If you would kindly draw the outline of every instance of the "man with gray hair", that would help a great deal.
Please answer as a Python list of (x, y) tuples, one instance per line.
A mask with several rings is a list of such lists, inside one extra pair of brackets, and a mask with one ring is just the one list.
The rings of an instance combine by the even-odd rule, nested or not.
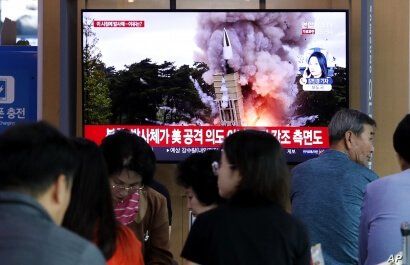
[(378, 179), (377, 175), (366, 167), (372, 156), (374, 150), (373, 141), (376, 124), (374, 120), (367, 115), (356, 110), (344, 109), (337, 112), (333, 117), (329, 125), (330, 149), (325, 151), (318, 157), (297, 165), (292, 171), (291, 197), (292, 209), (292, 214), (300, 219), (307, 227), (310, 238), (311, 245), (321, 243), (325, 264), (358, 264), (358, 244), (359, 226), (362, 202), (366, 185), (372, 181)]

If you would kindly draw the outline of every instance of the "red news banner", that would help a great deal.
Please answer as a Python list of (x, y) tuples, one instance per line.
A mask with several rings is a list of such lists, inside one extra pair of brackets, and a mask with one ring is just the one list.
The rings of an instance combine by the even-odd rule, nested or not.
[(84, 125), (84, 137), (91, 140), (99, 144), (105, 136), (112, 134), (117, 130), (123, 129), (127, 129), (143, 138), (153, 147), (219, 147), (222, 143), (225, 137), (239, 130), (250, 129), (262, 130), (272, 134), (279, 140), (283, 148), (329, 148), (329, 142), (327, 127), (247, 127), (231, 126), (227, 127), (223, 126), (146, 126), (124, 125)]

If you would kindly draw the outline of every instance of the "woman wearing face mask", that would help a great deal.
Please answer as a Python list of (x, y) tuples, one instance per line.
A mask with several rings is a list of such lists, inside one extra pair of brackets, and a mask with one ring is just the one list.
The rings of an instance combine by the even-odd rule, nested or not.
[(65, 215), (62, 225), (66, 228), (89, 240), (97, 245), (106, 259), (108, 265), (144, 265), (141, 248), (141, 243), (129, 228), (117, 222), (114, 215), (108, 177), (108, 173), (104, 159), (100, 150), (96, 144), (86, 139), (77, 138), (72, 141), (79, 152), (81, 160), (81, 165), (73, 181), (72, 193), (69, 206)]
[(192, 212), (194, 216), (195, 216), (212, 209), (218, 206), (223, 200), (218, 194), (217, 177), (213, 169), (212, 164), (220, 160), (220, 150), (209, 150), (205, 152), (193, 154), (178, 165), (177, 178), (177, 183), (185, 188), (187, 199), (187, 206)]
[(126, 130), (121, 130), (103, 139), (101, 146), (103, 153), (107, 163), (114, 202), (114, 209), (117, 220), (121, 223), (129, 227), (143, 243), (143, 249), (145, 264), (168, 265), (173, 264), (172, 255), (169, 250), (169, 226), (166, 200), (164, 196), (146, 185), (152, 180), (154, 174), (156, 161), (155, 156), (150, 146), (146, 143), (144, 139)]
[(211, 265), (223, 264), (228, 265), (254, 264), (252, 265), (310, 264), (310, 247), (304, 227), (284, 210), (289, 203), (288, 188), (289, 172), (279, 143), (272, 135), (261, 131), (248, 130), (236, 132), (225, 139), (222, 148), (222, 155), (218, 171), (218, 181), (219, 193), (222, 197), (227, 199), (227, 203), (198, 216), (191, 230), (181, 255), (192, 264)]

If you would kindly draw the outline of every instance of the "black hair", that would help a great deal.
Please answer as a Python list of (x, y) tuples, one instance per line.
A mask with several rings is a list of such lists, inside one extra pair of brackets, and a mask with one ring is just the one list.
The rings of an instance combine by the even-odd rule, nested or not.
[(172, 225), (172, 209), (171, 198), (168, 190), (166, 186), (154, 179), (153, 179), (148, 183), (147, 184), (148, 186), (158, 192), (166, 198), (168, 214), (169, 227), (170, 226)]
[(222, 146), (225, 155), (232, 168), (238, 170), (241, 177), (241, 180), (236, 192), (231, 199), (243, 198), (248, 203), (256, 202), (257, 203), (266, 201), (275, 203), (285, 210), (289, 201), (289, 172), (280, 144), (274, 136), (266, 132), (253, 130), (245, 130), (236, 132), (227, 137)]
[(8, 129), (0, 135), (0, 190), (9, 190), (23, 192), (35, 197), (37, 197), (44, 193), (57, 179), (61, 175), (65, 176), (68, 184), (70, 184), (79, 163), (77, 156), (77, 152), (68, 139), (52, 126), (45, 122), (38, 122), (34, 123), (17, 125)]
[(354, 109), (342, 109), (335, 113), (330, 122), (328, 126), (329, 130), (330, 143), (332, 144), (337, 142), (344, 138), (347, 131), (352, 131), (356, 135), (360, 135), (364, 130), (364, 124), (376, 127), (376, 122), (370, 117), (366, 114)]
[(134, 171), (140, 175), (141, 175), (143, 184), (147, 184), (151, 182), (155, 173), (156, 161), (155, 155), (152, 149), (144, 139), (134, 134), (127, 130), (119, 130), (103, 139), (101, 146), (108, 168), (109, 175), (111, 176), (120, 172), (124, 169), (128, 169)]
[(219, 204), (224, 200), (219, 195), (218, 191), (217, 178), (212, 169), (212, 163), (220, 160), (220, 150), (209, 150), (203, 153), (197, 153), (193, 154), (179, 164), (178, 163), (177, 176), (177, 183), (186, 188), (192, 188), (196, 196), (201, 203), (206, 206), (214, 204)]
[[(316, 57), (320, 66), (322, 74), (320, 78), (324, 78), (327, 77), (328, 73), (327, 64), (327, 60), (324, 54), (320, 52), (316, 51), (311, 54), (308, 60), (308, 64), (309, 63), (312, 57)], [(307, 72), (307, 74), (310, 75), (310, 70), (308, 67)]]
[(410, 131), (410, 114), (407, 114), (400, 122), (397, 126), (393, 135), (393, 145), (395, 150), (400, 156), (403, 159), (408, 163), (410, 163), (410, 137), (409, 139)]
[(72, 140), (79, 152), (81, 163), (79, 170), (74, 179), (70, 204), (65, 215), (62, 225), (68, 229), (87, 239), (92, 242), (95, 242), (107, 260), (112, 256), (116, 248), (117, 226), (113, 208), (107, 168), (103, 157), (101, 151), (96, 144), (86, 139), (77, 138)]

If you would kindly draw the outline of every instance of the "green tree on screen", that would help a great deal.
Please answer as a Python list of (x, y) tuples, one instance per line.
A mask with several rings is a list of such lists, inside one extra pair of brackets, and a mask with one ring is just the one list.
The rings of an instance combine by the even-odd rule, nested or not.
[(112, 115), (111, 110), (111, 99), (109, 96), (109, 83), (105, 69), (105, 65), (101, 60), (101, 54), (96, 45), (98, 41), (96, 35), (92, 30), (93, 24), (90, 19), (86, 19), (83, 26), (84, 27), (83, 36), (84, 40), (83, 55), (83, 91), (84, 95), (83, 98), (84, 112), (83, 112), (85, 124), (101, 124), (108, 123)]
[(107, 67), (110, 83), (110, 96), (112, 100), (112, 112), (111, 123), (116, 124), (168, 124), (184, 122), (190, 123), (194, 118), (203, 120), (201, 121), (209, 122), (210, 111), (201, 101), (190, 77), (194, 77), (199, 76), (198, 70), (185, 65), (178, 67), (172, 62), (165, 61), (159, 64), (151, 61), (151, 59), (147, 58), (140, 61), (125, 66), (125, 69), (116, 72)]

